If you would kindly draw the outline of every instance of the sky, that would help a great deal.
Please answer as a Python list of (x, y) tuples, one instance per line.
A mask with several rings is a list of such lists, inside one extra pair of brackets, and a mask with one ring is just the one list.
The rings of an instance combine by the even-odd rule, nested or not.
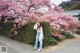
[(68, 0), (51, 0), (51, 3), (53, 3), (57, 5), (58, 5), (63, 1), (70, 1)]

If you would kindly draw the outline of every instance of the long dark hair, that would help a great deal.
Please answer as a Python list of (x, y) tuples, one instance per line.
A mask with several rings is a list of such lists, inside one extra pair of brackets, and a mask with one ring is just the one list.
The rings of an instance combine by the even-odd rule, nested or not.
[(39, 24), (40, 24), (37, 29), (38, 29), (42, 26), (40, 22)]

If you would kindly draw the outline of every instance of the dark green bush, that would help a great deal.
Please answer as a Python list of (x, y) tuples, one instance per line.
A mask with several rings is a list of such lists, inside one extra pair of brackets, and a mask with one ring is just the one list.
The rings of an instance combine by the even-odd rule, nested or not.
[(80, 12), (79, 15), (75, 15), (74, 17), (78, 17), (78, 20), (80, 20)]
[(55, 40), (59, 42), (60, 42), (64, 39), (58, 38), (60, 37), (55, 37)]
[(62, 32), (60, 33), (66, 37), (64, 38), (70, 39), (74, 38), (74, 36), (68, 32)]
[[(46, 22), (47, 23), (43, 22), (41, 23), (43, 27), (44, 39), (44, 44), (45, 46), (49, 45), (52, 45), (50, 46), (55, 45), (59, 43), (54, 39), (54, 38), (50, 36), (51, 34), (50, 28), (50, 24)], [(47, 45), (45, 45), (45, 44), (46, 44)]]
[(52, 46), (59, 44), (58, 43), (58, 41), (54, 38), (50, 36), (49, 37), (49, 45)]
[(13, 23), (8, 23), (0, 22), (0, 29), (1, 27), (0, 33), (1, 35), (8, 36), (9, 35), (9, 31), (12, 29), (13, 25)]
[(80, 3), (72, 5), (69, 9), (72, 10), (80, 9)]
[[(19, 41), (29, 44), (34, 45), (35, 38), (36, 36), (36, 32), (33, 28), (33, 27), (35, 23), (33, 22), (30, 23), (25, 26), (24, 26), (16, 31), (19, 33), (16, 35), (14, 39), (18, 41)], [(56, 40), (50, 36), (51, 32), (50, 31), (50, 24), (46, 22), (42, 22), (41, 24), (43, 28), (44, 38), (44, 44), (43, 42), (44, 46), (45, 47), (50, 45), (54, 45), (58, 44)], [(1, 35), (9, 36), (9, 32), (10, 32), (13, 26), (13, 23), (1, 23), (0, 21), (0, 26), (2, 29), (0, 32)]]
[(80, 29), (79, 27), (76, 33), (76, 34), (80, 34)]

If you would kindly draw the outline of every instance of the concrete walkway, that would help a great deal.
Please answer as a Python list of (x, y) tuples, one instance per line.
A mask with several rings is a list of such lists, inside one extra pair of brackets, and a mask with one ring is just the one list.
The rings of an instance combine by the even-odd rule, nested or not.
[(75, 39), (65, 40), (57, 45), (52, 47), (44, 48), (43, 51), (39, 52), (37, 50), (33, 50), (33, 46), (23, 43), (7, 38), (9, 37), (0, 36), (0, 46), (7, 46), (8, 48), (8, 52), (6, 53), (80, 53), (80, 37), (77, 37), (77, 34)]

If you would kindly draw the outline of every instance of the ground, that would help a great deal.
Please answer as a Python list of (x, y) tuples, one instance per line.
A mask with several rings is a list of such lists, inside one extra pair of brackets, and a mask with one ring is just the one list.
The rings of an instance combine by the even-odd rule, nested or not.
[(36, 51), (38, 50), (33, 50), (33, 46), (20, 42), (13, 40), (7, 37), (1, 36), (0, 37), (0, 46), (7, 46), (8, 48), (7, 47), (8, 51), (7, 53), (80, 53), (79, 49), (80, 51), (80, 36), (76, 35), (74, 36), (77, 36), (73, 39), (64, 40), (64, 41), (59, 43), (58, 45), (50, 47), (45, 48), (40, 52)]

